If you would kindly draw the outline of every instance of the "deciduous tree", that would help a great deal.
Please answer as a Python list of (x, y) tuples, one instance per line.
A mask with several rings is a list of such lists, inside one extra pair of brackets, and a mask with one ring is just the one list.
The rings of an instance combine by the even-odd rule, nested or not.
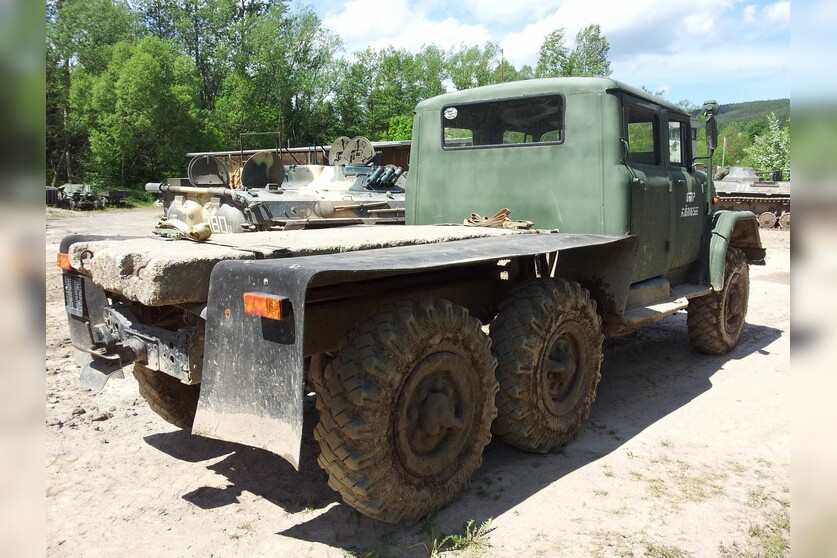
[(775, 113), (769, 113), (767, 130), (755, 138), (753, 144), (747, 151), (754, 168), (767, 171), (789, 169), (790, 165), (790, 134), (789, 125), (782, 127)]
[(541, 78), (546, 77), (560, 77), (566, 75), (567, 64), (570, 58), (570, 51), (565, 45), (565, 28), (560, 28), (552, 31), (545, 37), (540, 47), (538, 60), (535, 71), (535, 77)]
[(86, 161), (87, 177), (98, 185), (118, 186), (136, 184), (154, 177), (161, 177), (174, 172), (182, 172), (183, 154), (198, 147), (199, 135), (197, 102), (198, 79), (194, 64), (171, 43), (149, 36), (136, 43), (120, 43), (114, 46), (111, 60), (105, 71), (97, 76), (83, 71), (74, 74), (71, 96), (73, 103), (72, 127), (87, 130), (89, 134), (90, 154)]
[(610, 47), (607, 39), (601, 32), (601, 27), (597, 24), (587, 26), (578, 32), (576, 36), (576, 46), (569, 55), (566, 72), (562, 75), (590, 77), (608, 77), (611, 73), (610, 64), (608, 57)]

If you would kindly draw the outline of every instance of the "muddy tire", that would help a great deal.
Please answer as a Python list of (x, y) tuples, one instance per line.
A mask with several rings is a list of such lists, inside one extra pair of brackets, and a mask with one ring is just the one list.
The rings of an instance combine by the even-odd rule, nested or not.
[(138, 383), (140, 395), (145, 399), (149, 406), (155, 413), (168, 422), (180, 428), (191, 428), (194, 421), (200, 390), (200, 385), (187, 385), (164, 373), (152, 370), (141, 364), (134, 364), (133, 373)]
[(324, 387), (317, 400), (320, 419), (314, 433), (322, 451), (317, 462), (328, 473), (330, 487), (339, 492), (346, 503), (369, 517), (389, 523), (412, 524), (450, 502), (467, 484), (481, 463), (483, 450), (491, 439), (490, 426), (496, 414), (494, 399), (497, 389), (489, 338), (482, 332), (480, 323), (463, 308), (441, 299), (417, 298), (386, 305), (342, 339), (336, 356), (329, 364), (324, 375)]
[(512, 293), (501, 305), (497, 316), (490, 326), (493, 351), (498, 361), (496, 373), (500, 387), (496, 400), (498, 415), (492, 428), (493, 432), (509, 445), (532, 452), (543, 453), (558, 449), (577, 435), (588, 416), (596, 395), (603, 355), (603, 337), (601, 320), (596, 310), (596, 303), (579, 284), (562, 280), (544, 279), (526, 283)]
[(329, 352), (325, 352), (319, 354), (313, 355), (308, 359), (306, 367), (308, 372), (307, 376), (308, 384), (313, 391), (320, 394), (324, 388), (325, 371), (329, 362), (334, 359), (334, 354)]
[(730, 246), (727, 250), (725, 261), (724, 285), (722, 290), (689, 300), (687, 325), (691, 345), (699, 352), (707, 354), (725, 354), (731, 351), (739, 341), (744, 327), (749, 297), (749, 267), (743, 252)]

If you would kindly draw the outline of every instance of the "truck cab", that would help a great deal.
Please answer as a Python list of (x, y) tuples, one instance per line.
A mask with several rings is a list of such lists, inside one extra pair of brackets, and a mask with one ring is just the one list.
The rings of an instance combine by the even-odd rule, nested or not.
[(681, 108), (623, 83), (607, 78), (553, 78), (509, 83), (455, 92), (424, 101), (416, 107), (407, 194), (407, 224), (460, 222), (472, 212), (489, 215), (504, 207), (513, 208), (513, 218), (533, 221), (537, 229), (553, 229), (565, 233), (635, 235), (639, 242), (631, 283), (665, 275), (673, 284), (684, 283), (689, 266), (698, 259), (703, 231), (713, 209), (706, 202), (710, 184), (705, 174), (694, 169), (696, 129), (692, 125), (691, 116)]

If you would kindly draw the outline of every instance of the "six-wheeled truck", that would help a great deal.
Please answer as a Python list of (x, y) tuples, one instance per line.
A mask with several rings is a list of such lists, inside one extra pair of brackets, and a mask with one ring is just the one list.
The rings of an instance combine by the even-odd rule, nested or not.
[[(573, 440), (588, 416), (599, 383), (604, 337), (618, 335), (686, 309), (689, 339), (697, 351), (719, 355), (734, 349), (744, 329), (749, 287), (748, 264), (763, 262), (765, 255), (753, 213), (715, 211), (712, 180), (696, 169), (696, 122), (680, 108), (614, 80), (594, 78), (562, 78), (500, 84), (442, 95), (419, 103), (415, 112), (404, 226), (353, 226), (331, 229), (215, 235), (205, 242), (151, 238), (67, 237), (60, 246), (67, 310), (73, 345), (91, 356), (81, 380), (97, 389), (131, 362), (142, 395), (161, 417), (196, 434), (265, 448), (299, 466), (304, 397), (315, 391), (319, 420), (314, 435), (320, 446), (319, 463), (345, 502), (365, 515), (387, 522), (415, 522), (455, 498), (472, 476), (492, 435), (524, 451), (549, 452)], [(488, 215), (508, 207), (513, 218), (534, 223), (533, 229), (438, 224), (513, 224), (503, 212), (486, 221), (471, 214)], [(710, 154), (717, 141), (713, 101), (704, 105)]]

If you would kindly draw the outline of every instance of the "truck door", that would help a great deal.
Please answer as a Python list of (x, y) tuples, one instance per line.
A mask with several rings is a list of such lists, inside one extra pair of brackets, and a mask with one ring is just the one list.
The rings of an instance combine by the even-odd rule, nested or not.
[(666, 129), (668, 140), (668, 169), (673, 191), (675, 210), (673, 214), (672, 247), (670, 254), (669, 268), (673, 269), (682, 268), (697, 259), (701, 243), (701, 236), (706, 210), (705, 181), (699, 179), (697, 175), (690, 171), (692, 159), (691, 125), (688, 118), (682, 115), (668, 114)]
[(640, 238), (633, 278), (633, 282), (661, 275), (667, 271), (671, 246), (671, 215), (673, 210), (669, 176), (662, 150), (662, 121), (660, 107), (623, 93), (623, 136), (627, 150), (625, 162), (632, 177), (630, 232)]

